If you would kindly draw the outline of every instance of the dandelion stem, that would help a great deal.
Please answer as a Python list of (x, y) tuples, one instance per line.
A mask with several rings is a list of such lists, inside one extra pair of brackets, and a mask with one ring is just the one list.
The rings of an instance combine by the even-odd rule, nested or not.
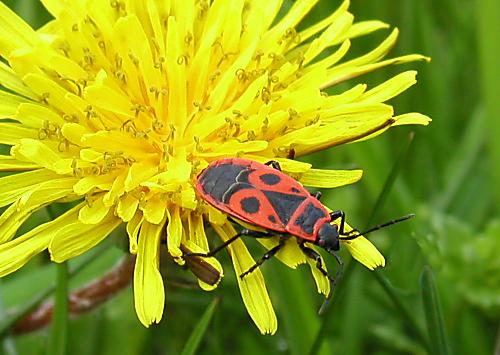
[(56, 265), (56, 271), (57, 275), (55, 295), (55, 302), (53, 319), (47, 354), (54, 355), (62, 355), (67, 353), (68, 321), (69, 306), (68, 305), (68, 269), (67, 262), (64, 262)]

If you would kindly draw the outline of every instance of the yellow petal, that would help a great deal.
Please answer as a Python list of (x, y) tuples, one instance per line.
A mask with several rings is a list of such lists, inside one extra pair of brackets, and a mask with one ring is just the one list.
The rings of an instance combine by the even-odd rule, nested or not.
[(87, 200), (87, 202), (82, 208), (79, 213), (79, 221), (85, 224), (97, 224), (103, 221), (103, 220), (107, 215), (111, 207), (104, 205), (103, 201), (103, 197), (102, 195), (96, 198), (94, 194), (91, 199)]
[(46, 102), (61, 112), (65, 112), (66, 114), (70, 114), (78, 112), (78, 108), (70, 101), (66, 99), (66, 95), (69, 91), (58, 84), (47, 76), (40, 74), (28, 73), (23, 79), (24, 83), (40, 97), (43, 97)]
[[(310, 258), (306, 258), (307, 262), (310, 267), (310, 269), (317, 287), (318, 293), (328, 296), (330, 292), (331, 286), (330, 280), (317, 268), (315, 261)], [(321, 257), (323, 269), (327, 270), (326, 264)], [(313, 245), (308, 244), (309, 247), (316, 250)]]
[(27, 128), (20, 124), (12, 123), (0, 123), (0, 144), (13, 145), (19, 144), (24, 138), (38, 138), (38, 131), (30, 128)]
[(46, 122), (49, 122), (57, 126), (61, 126), (64, 122), (63, 118), (56, 113), (50, 109), (40, 104), (32, 103), (21, 103), (18, 107), (18, 109), (15, 115), (15, 119), (25, 125), (29, 127), (39, 128), (43, 127)]
[[(186, 93), (187, 89), (186, 82), (186, 64), (180, 62), (180, 58), (184, 55), (181, 48), (182, 34), (179, 33), (179, 26), (178, 21), (175, 16), (171, 16), (167, 19), (166, 50), (168, 54), (166, 57), (166, 66), (168, 74), (169, 100), (168, 106), (169, 108), (169, 113), (178, 132), (183, 135), (187, 116), (187, 111)], [(189, 60), (184, 57), (183, 61)]]
[(140, 229), (144, 221), (143, 215), (139, 212), (134, 214), (134, 215), (126, 225), (126, 229), (129, 239), (129, 250), (131, 254), (137, 254), (138, 246), (138, 237)]
[[(0, 119), (9, 118), (14, 117), (20, 105), (28, 101), (23, 97), (6, 92), (0, 90)], [(1, 75), (1, 70), (0, 73)], [(1, 76), (0, 79), (1, 81)]]
[(304, 63), (308, 64), (310, 62), (325, 50), (329, 46), (333, 45), (334, 41), (342, 36), (351, 26), (354, 19), (354, 16), (349, 13), (342, 13), (336, 20), (317, 38), (308, 46), (307, 50), (304, 54)]
[(15, 154), (19, 154), (25, 158), (44, 167), (48, 169), (55, 170), (55, 164), (61, 160), (61, 156), (55, 151), (50, 148), (50, 147), (39, 140), (25, 138), (20, 140), (19, 144), (15, 150)]
[(388, 24), (377, 20), (369, 20), (367, 21), (363, 21), (353, 24), (346, 34), (345, 37), (350, 39), (366, 35), (378, 30), (382, 29), (386, 29), (390, 27)]
[(362, 236), (359, 237), (352, 240), (341, 241), (342, 246), (345, 246), (353, 257), (355, 259), (364, 265), (371, 270), (376, 268), (385, 266), (385, 259), (381, 253), (378, 250), (369, 240)]
[(23, 235), (8, 242), (0, 245), (0, 278), (20, 268), (34, 256), (47, 248), (53, 236), (60, 228), (64, 228), (67, 224), (76, 221), (78, 210), (81, 206), (77, 206), (52, 221), (40, 225)]
[(60, 176), (46, 169), (39, 169), (37, 170), (8, 175), (0, 178), (0, 207), (8, 205), (16, 200), (25, 192), (36, 187), (39, 183), (49, 180), (60, 178)]
[(408, 71), (399, 74), (370, 90), (364, 93), (357, 101), (360, 102), (374, 103), (379, 102), (384, 102), (398, 95), (416, 83), (416, 79), (417, 71)]
[(389, 59), (371, 64), (366, 64), (358, 66), (350, 66), (334, 67), (328, 71), (327, 78), (321, 86), (321, 90), (327, 88), (339, 83), (376, 70), (386, 66), (397, 64), (403, 64), (408, 62), (417, 61), (430, 61), (430, 58), (420, 55), (415, 54), (413, 55), (407, 55)]
[(61, 179), (49, 180), (35, 186), (27, 191), (14, 203), (5, 210), (0, 217), (0, 244), (12, 239), (20, 226), (30, 217), (33, 212), (50, 203), (71, 194), (74, 179), (69, 178), (67, 179)]
[(126, 175), (127, 174), (123, 173), (117, 176), (113, 182), (113, 183), (109, 191), (105, 193), (104, 197), (103, 198), (103, 203), (108, 207), (114, 206), (120, 196), (121, 197), (124, 193), (124, 184), (126, 176)]
[(0, 23), (3, 23), (0, 27), (0, 52), (3, 57), (7, 57), (14, 49), (25, 47), (28, 47), (36, 43), (38, 37), (31, 27), (11, 10), (2, 2), (0, 2)]
[(134, 118), (133, 105), (125, 94), (101, 83), (96, 83), (87, 87), (84, 92), (85, 98), (91, 104), (122, 116), (124, 121), (128, 118), (132, 119)]
[(418, 113), (408, 113), (403, 115), (395, 116), (394, 118), (395, 122), (393, 126), (410, 124), (414, 124), (427, 125), (432, 121), (428, 116)]
[(146, 199), (140, 208), (144, 215), (144, 217), (149, 223), (156, 224), (160, 223), (164, 217), (167, 206), (166, 202), (160, 195), (156, 194), (151, 197)]
[(344, 0), (340, 6), (334, 12), (324, 19), (308, 27), (300, 32), (300, 38), (302, 42), (304, 42), (327, 27), (338, 18), (339, 14), (346, 12), (349, 6), (350, 0)]
[(40, 168), (40, 166), (32, 162), (29, 162), (15, 159), (14, 157), (5, 155), (0, 155), (0, 171), (5, 171), (12, 172), (17, 171), (34, 170)]
[(16, 76), (15, 72), (6, 64), (0, 61), (0, 85), (4, 86), (4, 87), (9, 89), (16, 93), (28, 98), (33, 99), (37, 99), (36, 95), (27, 87), (24, 84), (20, 78)]
[(163, 282), (159, 269), (160, 253), (160, 239), (164, 226), (163, 224), (154, 225), (144, 221), (141, 228), (138, 243), (138, 249), (134, 272), (134, 302), (137, 315), (142, 324), (147, 327), (153, 323), (158, 323), (162, 317), (165, 300), (165, 294)]
[(180, 248), (181, 243), (183, 234), (183, 230), (182, 221), (181, 222), (179, 207), (175, 205), (171, 205), (168, 209), (165, 209), (166, 215), (168, 220), (167, 229), (167, 245), (168, 251), (175, 261), (181, 265), (184, 265), (184, 260), (181, 258), (183, 253)]
[[(262, 334), (274, 334), (277, 329), (277, 321), (271, 301), (267, 292), (263, 276), (259, 268), (252, 272), (242, 279), (238, 276), (256, 264), (242, 241), (239, 239), (228, 246), (231, 257), (237, 278), (239, 288), (248, 313), (259, 329)], [(222, 226), (211, 225), (224, 242), (237, 233), (229, 222)]]
[(123, 195), (118, 202), (118, 205), (116, 211), (118, 216), (125, 222), (129, 221), (135, 216), (137, 209), (139, 205), (139, 199), (131, 193)]
[(74, 185), (74, 191), (76, 194), (83, 195), (87, 193), (93, 189), (96, 188), (103, 190), (108, 190), (111, 188), (116, 177), (119, 173), (118, 171), (114, 171), (108, 174), (100, 175), (89, 175), (82, 178)]
[(220, 211), (208, 204), (203, 204), (203, 208), (208, 215), (208, 219), (211, 224), (213, 224), (222, 225), (226, 223), (227, 219), (226, 215)]
[[(56, 262), (61, 262), (77, 256), (85, 252), (99, 243), (113, 231), (117, 227), (123, 222), (110, 213), (98, 224), (84, 224), (78, 220), (63, 226), (55, 233), (49, 246), (49, 250), (52, 260)], [(82, 204), (79, 209), (81, 209), (85, 204)]]
[(126, 192), (130, 192), (137, 187), (144, 181), (149, 179), (156, 174), (158, 170), (158, 166), (154, 162), (148, 161), (141, 161), (136, 163), (135, 163), (130, 167), (126, 178), (124, 187)]
[(296, 177), (303, 185), (312, 187), (329, 188), (333, 188), (350, 184), (354, 183), (360, 180), (362, 176), (362, 170), (339, 170), (317, 169), (310, 169), (302, 174), (301, 174)]

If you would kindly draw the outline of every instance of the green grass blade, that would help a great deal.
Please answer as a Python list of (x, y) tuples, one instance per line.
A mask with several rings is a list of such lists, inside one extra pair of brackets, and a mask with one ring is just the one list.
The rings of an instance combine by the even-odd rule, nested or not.
[(444, 326), (444, 321), (436, 286), (434, 276), (430, 267), (426, 266), (422, 271), (421, 280), (421, 287), (423, 302), (425, 317), (426, 317), (427, 327), (430, 343), (430, 354), (443, 355), (449, 354), (449, 347)]
[(220, 301), (220, 298), (215, 298), (212, 302), (207, 308), (200, 320), (194, 329), (186, 343), (182, 352), (181, 355), (191, 355), (195, 354), (207, 330), (214, 313), (217, 306)]
[(387, 278), (382, 275), (380, 271), (374, 271), (375, 279), (376, 279), (385, 292), (389, 297), (403, 320), (404, 320), (406, 325), (411, 329), (421, 343), (428, 348), (428, 344), (425, 336), (418, 324), (405, 305), (392, 285)]
[(66, 354), (67, 350), (68, 324), (68, 314), (69, 310), (68, 297), (68, 267), (66, 262), (56, 265), (57, 277), (55, 295), (55, 304), (52, 325), (48, 348), (48, 354), (55, 355), (61, 355)]
[(393, 166), (375, 203), (370, 216), (366, 225), (366, 227), (371, 226), (375, 219), (377, 214), (381, 209), (385, 202), (389, 193), (393, 186), (396, 179), (404, 164), (407, 160), (409, 151), (415, 136), (414, 132), (410, 132), (407, 140), (406, 144), (401, 151), (399, 156)]

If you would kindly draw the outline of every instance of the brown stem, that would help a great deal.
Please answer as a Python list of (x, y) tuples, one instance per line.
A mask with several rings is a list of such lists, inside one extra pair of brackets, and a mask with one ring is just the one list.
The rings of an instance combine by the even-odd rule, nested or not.
[[(135, 262), (135, 256), (129, 256), (126, 257), (103, 276), (72, 292), (69, 297), (69, 309), (72, 316), (88, 312), (115, 295), (122, 289), (128, 285), (132, 279)], [(33, 311), (17, 322), (13, 329), (13, 334), (21, 334), (37, 330), (49, 324), (52, 319), (54, 304), (52, 299), (41, 304)]]

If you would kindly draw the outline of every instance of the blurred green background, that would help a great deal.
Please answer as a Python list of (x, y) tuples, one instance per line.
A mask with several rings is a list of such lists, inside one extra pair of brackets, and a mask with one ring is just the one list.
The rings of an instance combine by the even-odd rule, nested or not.
[[(134, 311), (132, 292), (130, 286), (97, 309), (72, 319), (61, 331), (67, 332), (68, 352), (72, 354), (176, 354), (198, 344), (198, 352), (206, 354), (257, 354), (261, 353), (284, 354), (491, 354), (500, 351), (500, 225), (498, 214), (500, 166), (500, 109), (498, 102), (499, 64), (498, 18), (500, 3), (496, 0), (371, 0), (352, 0), (351, 10), (358, 20), (379, 19), (401, 29), (401, 36), (391, 56), (420, 52), (433, 58), (431, 64), (417, 63), (383, 69), (360, 79), (372, 84), (380, 83), (396, 73), (412, 68), (419, 69), (418, 84), (391, 102), (398, 113), (418, 111), (431, 116), (434, 122), (428, 127), (402, 127), (393, 129), (374, 140), (336, 148), (305, 158), (316, 165), (334, 169), (359, 167), (364, 170), (364, 178), (355, 185), (324, 192), (324, 203), (333, 209), (344, 209), (351, 224), (361, 229), (407, 213), (415, 212), (418, 217), (369, 236), (387, 258), (387, 268), (373, 273), (356, 263), (349, 263), (349, 255), (342, 253), (349, 264), (326, 315), (318, 316), (317, 311), (323, 300), (317, 293), (307, 266), (291, 271), (274, 259), (262, 267), (278, 317), (279, 327), (276, 336), (262, 336), (246, 314), (227, 255), (221, 256), (226, 265), (226, 276), (218, 289), (210, 293), (182, 287), (168, 280), (193, 280), (192, 275), (165, 260), (163, 264), (167, 277), (165, 314), (160, 324), (146, 329), (138, 321)], [(34, 298), (41, 296), (56, 279), (56, 269), (43, 254), (21, 270), (1, 280), (0, 320), (4, 321)], [(69, 265), (86, 265), (70, 282), (70, 288), (75, 288), (103, 274), (124, 255), (118, 242), (111, 240), (95, 251), (95, 257), (82, 256)], [(6, 354), (45, 354), (52, 339), (50, 327), (23, 335), (4, 334), (0, 349)], [(3, 0), (36, 28), (50, 19), (36, 0)], [(387, 32), (381, 31), (354, 42), (352, 55), (365, 52), (377, 45)], [(341, 2), (322, 0), (304, 24), (323, 18)], [(256, 242), (247, 241), (256, 257), (264, 251)], [(47, 212), (38, 214), (34, 224), (47, 219)], [(326, 258), (331, 271), (336, 268), (334, 258)], [(207, 318), (199, 317), (208, 309)]]

